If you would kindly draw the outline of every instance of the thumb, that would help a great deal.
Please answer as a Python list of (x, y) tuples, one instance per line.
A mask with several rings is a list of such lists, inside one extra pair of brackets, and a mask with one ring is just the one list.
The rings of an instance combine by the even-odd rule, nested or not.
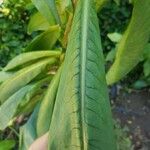
[(30, 150), (47, 150), (48, 148), (48, 133), (46, 133), (46, 134), (42, 136), (33, 142), (29, 149)]

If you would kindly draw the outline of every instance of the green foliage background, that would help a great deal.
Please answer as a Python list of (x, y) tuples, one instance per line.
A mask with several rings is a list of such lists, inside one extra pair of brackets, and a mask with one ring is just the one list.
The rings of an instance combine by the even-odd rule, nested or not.
[(0, 7), (0, 66), (2, 67), (7, 64), (7, 62), (13, 58), (18, 54), (24, 51), (23, 50), (23, 49), (27, 44), (31, 40), (32, 36), (27, 34), (27, 25), (29, 18), (29, 17), (33, 10), (33, 7), (31, 6), (27, 6), (23, 0), (6, 0)]

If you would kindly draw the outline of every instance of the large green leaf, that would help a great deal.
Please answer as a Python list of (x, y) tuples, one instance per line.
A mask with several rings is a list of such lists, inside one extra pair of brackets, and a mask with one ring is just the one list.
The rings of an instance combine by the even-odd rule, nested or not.
[(30, 20), (28, 26), (28, 30), (27, 28), (28, 32), (28, 33), (32, 33), (33, 31), (44, 30), (48, 29), (50, 26), (49, 22), (42, 16), (40, 12), (36, 12), (33, 16), (30, 17)]
[(48, 132), (50, 125), (51, 119), (53, 112), (53, 110), (55, 102), (56, 95), (58, 87), (61, 71), (61, 68), (60, 68), (55, 76), (51, 82), (49, 86), (45, 96), (44, 97), (44, 98), (41, 103), (38, 115), (37, 124), (37, 133), (38, 137), (39, 137), (47, 132)]
[[(56, 57), (60, 57), (61, 53), (61, 51), (52, 51), (48, 50), (50, 51), (39, 51), (31, 52), (23, 53), (17, 56), (9, 62), (5, 68), (2, 70), (6, 71), (10, 70), (15, 69), (15, 68), (30, 62), (32, 62), (32, 63), (36, 60), (38, 60), (42, 58), (54, 57), (58, 58)], [(9, 76), (9, 74), (8, 72), (6, 76)], [(4, 74), (6, 74), (5, 72)], [(0, 75), (1, 77), (1, 73)]]
[(108, 84), (112, 84), (116, 82), (122, 78), (128, 73), (132, 70), (132, 68), (136, 66), (140, 60), (142, 56), (144, 49), (148, 41), (150, 33), (150, 0), (144, 0), (146, 1), (140, 0), (135, 0), (134, 5), (132, 17), (129, 25), (120, 42), (117, 47), (117, 51), (116, 58), (114, 63), (108, 72), (107, 77), (107, 82)]
[(25, 50), (27, 51), (38, 50), (45, 50), (52, 49), (58, 39), (60, 35), (60, 30), (61, 32), (59, 25), (55, 26), (53, 26), (49, 27), (49, 29), (42, 33), (34, 39), (31, 42), (27, 47)]
[(55, 1), (56, 0), (32, 0), (33, 3), (40, 12), (48, 21), (51, 25), (55, 25), (53, 24), (57, 23), (55, 24), (60, 23), (59, 16), (56, 8)]
[(22, 69), (15, 74), (15, 76), (13, 76), (4, 82), (0, 85), (0, 102), (3, 102), (9, 98), (12, 94), (16, 92), (21, 88), (23, 87), (30, 82), (42, 72), (44, 72), (49, 67), (57, 61), (57, 59), (53, 58), (49, 58), (45, 59), (34, 64), (28, 67), (26, 67), (23, 69)]
[(75, 14), (71, 31), (69, 38), (67, 50), (64, 64), (62, 72), (54, 109), (51, 122), (49, 133), (49, 150), (94, 150), (98, 149), (109, 150), (116, 150), (116, 147), (113, 130), (112, 120), (108, 95), (105, 77), (104, 64), (104, 59), (102, 54), (102, 50), (100, 42), (99, 31), (99, 27), (97, 18), (96, 13), (94, 1), (90, 0), (78, 0)]

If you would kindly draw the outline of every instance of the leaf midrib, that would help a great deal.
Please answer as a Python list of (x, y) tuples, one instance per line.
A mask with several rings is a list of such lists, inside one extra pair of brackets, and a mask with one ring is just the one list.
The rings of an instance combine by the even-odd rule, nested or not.
[(85, 124), (84, 120), (85, 122), (85, 102), (86, 82), (85, 75), (86, 77), (86, 63), (87, 51), (87, 47), (88, 31), (88, 25), (89, 9), (89, 2), (90, 4), (89, 0), (85, 0), (83, 1), (82, 2), (82, 9), (81, 14), (82, 12), (81, 21), (81, 76), (80, 80), (81, 86), (80, 84), (81, 90), (80, 88), (81, 96), (81, 121), (82, 125), (81, 126), (82, 130), (83, 144), (82, 142), (83, 146), (83, 149), (87, 149), (86, 138), (86, 134), (85, 136), (86, 131), (84, 123)]

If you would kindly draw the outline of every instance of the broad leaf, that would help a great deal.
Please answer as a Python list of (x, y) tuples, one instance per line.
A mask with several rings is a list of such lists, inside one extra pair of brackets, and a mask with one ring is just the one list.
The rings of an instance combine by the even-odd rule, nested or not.
[(57, 24), (59, 23), (60, 25), (60, 22), (58, 14), (55, 3), (55, 0), (32, 0), (33, 3), (40, 12), (47, 20), (51, 25)]
[(9, 150), (13, 149), (15, 145), (15, 141), (13, 140), (3, 140), (5, 141), (0, 141), (0, 150)]
[(38, 12), (36, 13), (32, 16), (31, 15), (30, 20), (28, 26), (28, 30), (27, 28), (29, 34), (30, 33), (31, 33), (35, 31), (43, 30), (47, 30), (50, 26), (49, 22), (41, 15), (42, 14)]
[(150, 33), (150, 1), (148, 0), (142, 1), (144, 0), (136, 0), (134, 3), (134, 5), (132, 17), (129, 25), (120, 42), (118, 45), (117, 50), (116, 58), (114, 63), (108, 72), (107, 77), (107, 82), (108, 84), (112, 84), (123, 78), (124, 76), (132, 70), (132, 68), (136, 66), (140, 60), (142, 56), (144, 49), (148, 41)]
[(23, 87), (30, 82), (42, 72), (50, 67), (51, 65), (55, 63), (57, 59), (51, 58), (47, 58), (47, 59), (40, 61), (30, 66), (23, 69), (22, 69), (15, 74), (16, 75), (12, 77), (7, 80), (0, 85), (0, 102), (3, 102), (9, 98), (12, 94), (16, 92), (21, 88)]
[(69, 38), (64, 65), (62, 71), (60, 82), (56, 99), (49, 132), (49, 150), (91, 150), (99, 149), (110, 150), (116, 150), (115, 140), (113, 132), (113, 128), (107, 89), (105, 77), (104, 64), (104, 59), (102, 54), (102, 50), (100, 42), (98, 20), (96, 14), (95, 5), (94, 1), (90, 0), (78, 0), (75, 14), (71, 31)]
[[(23, 53), (17, 56), (8, 63), (7, 66), (2, 70), (6, 71), (10, 70), (15, 69), (15, 68), (30, 62), (35, 63), (33, 62), (42, 58), (55, 57), (57, 58), (60, 57), (61, 53), (61, 51), (34, 51), (36, 52), (31, 52)], [(7, 74), (9, 74), (8, 72)]]
[(51, 82), (47, 90), (46, 94), (43, 99), (41, 103), (38, 115), (37, 124), (37, 133), (38, 137), (39, 137), (46, 133), (47, 132), (48, 132), (50, 125), (51, 120), (53, 112), (53, 110), (55, 102), (56, 95), (58, 87), (61, 71), (61, 68), (60, 68), (55, 76)]
[(27, 47), (25, 50), (25, 51), (40, 50), (45, 50), (52, 49), (58, 39), (60, 35), (60, 28), (57, 24), (57, 26), (51, 26), (49, 29), (42, 33), (34, 39), (31, 42)]

